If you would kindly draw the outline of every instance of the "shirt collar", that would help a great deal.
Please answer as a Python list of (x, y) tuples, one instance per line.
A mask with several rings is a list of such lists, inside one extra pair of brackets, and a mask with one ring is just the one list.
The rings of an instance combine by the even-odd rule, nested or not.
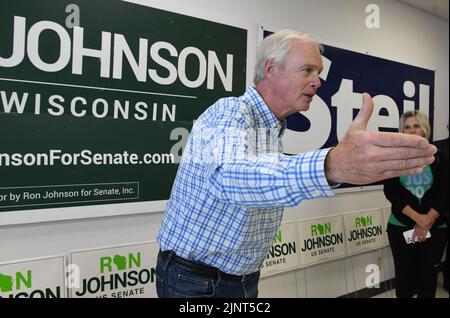
[(249, 86), (244, 96), (247, 100), (251, 101), (254, 106), (254, 108), (259, 114), (262, 121), (266, 127), (275, 128), (280, 129), (280, 136), (283, 134), (286, 127), (286, 120), (281, 121), (277, 119), (273, 112), (267, 105), (254, 87)]

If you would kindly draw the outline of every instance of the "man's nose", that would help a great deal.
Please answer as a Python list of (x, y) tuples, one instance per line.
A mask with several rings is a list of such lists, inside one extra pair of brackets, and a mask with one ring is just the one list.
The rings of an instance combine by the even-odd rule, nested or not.
[(315, 75), (313, 80), (312, 81), (311, 85), (317, 89), (321, 87), (321, 81), (319, 75)]

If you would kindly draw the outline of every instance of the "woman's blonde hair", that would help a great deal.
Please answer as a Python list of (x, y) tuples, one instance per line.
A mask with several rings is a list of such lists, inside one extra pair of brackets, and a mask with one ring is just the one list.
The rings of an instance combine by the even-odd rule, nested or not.
[(429, 120), (426, 114), (418, 110), (413, 110), (415, 111), (408, 111), (402, 114), (399, 124), (399, 132), (404, 132), (404, 128), (406, 119), (411, 117), (415, 117), (417, 120), (423, 131), (425, 135), (424, 138), (429, 139), (431, 131)]

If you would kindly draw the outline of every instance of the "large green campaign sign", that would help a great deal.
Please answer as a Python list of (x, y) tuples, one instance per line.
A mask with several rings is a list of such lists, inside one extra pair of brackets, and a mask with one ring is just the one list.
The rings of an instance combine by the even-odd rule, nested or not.
[(112, 203), (167, 200), (183, 149), (193, 122), (207, 107), (221, 97), (241, 95), (245, 89), (247, 45), (247, 30), (228, 25), (149, 7), (116, 0), (35, 0), (7, 0), (0, 3), (0, 212), (29, 209)]

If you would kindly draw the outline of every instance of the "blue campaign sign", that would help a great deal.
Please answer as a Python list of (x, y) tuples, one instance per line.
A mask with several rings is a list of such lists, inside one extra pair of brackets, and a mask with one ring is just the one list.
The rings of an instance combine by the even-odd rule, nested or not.
[(345, 133), (348, 127), (357, 114), (361, 106), (363, 92), (367, 92), (373, 97), (375, 108), (368, 125), (368, 130), (375, 131), (397, 131), (400, 115), (407, 110), (419, 109), (429, 116), (431, 126), (433, 125), (434, 105), (434, 71), (327, 45), (323, 45), (322, 53), (324, 69), (321, 75), (322, 86), (313, 100), (308, 111), (291, 115), (287, 120), (287, 129), (284, 140), (284, 151), (290, 154), (330, 147), (336, 145)]

